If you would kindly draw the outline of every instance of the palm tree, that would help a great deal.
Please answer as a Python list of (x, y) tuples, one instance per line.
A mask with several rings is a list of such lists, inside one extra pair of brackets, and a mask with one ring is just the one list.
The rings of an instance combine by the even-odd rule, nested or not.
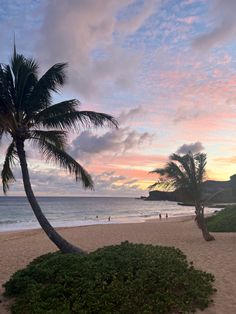
[(156, 173), (160, 175), (161, 181), (153, 184), (148, 188), (153, 188), (159, 184), (163, 184), (167, 187), (172, 188), (181, 192), (190, 200), (195, 203), (195, 208), (196, 220), (198, 227), (202, 230), (203, 238), (207, 241), (214, 240), (214, 237), (208, 232), (204, 217), (204, 209), (202, 189), (204, 177), (205, 177), (206, 154), (202, 153), (192, 154), (191, 152), (187, 154), (182, 156), (174, 154), (169, 157), (170, 161), (166, 165), (164, 168), (159, 169), (155, 169), (152, 173)]
[(10, 65), (0, 64), (0, 139), (5, 135), (10, 135), (11, 142), (7, 150), (1, 174), (4, 194), (6, 194), (9, 187), (9, 183), (15, 181), (12, 169), (16, 161), (20, 162), (24, 187), (27, 198), (38, 221), (42, 228), (50, 239), (61, 251), (66, 253), (77, 252), (83, 252), (81, 248), (76, 247), (68, 242), (60, 236), (45, 217), (36, 199), (32, 189), (30, 180), (25, 149), (25, 142), (28, 141), (32, 144), (36, 144), (46, 161), (51, 161), (66, 169), (70, 174), (74, 174), (76, 181), (80, 180), (85, 188), (93, 188), (93, 182), (91, 177), (87, 171), (74, 159), (65, 151), (67, 136), (69, 130), (75, 130), (81, 127), (89, 127), (118, 126), (117, 122), (112, 116), (102, 113), (90, 111), (78, 111), (79, 100), (74, 99), (68, 100), (53, 104), (52, 99), (52, 94), (59, 91), (59, 88), (64, 85), (66, 77), (65, 71), (67, 66), (67, 63), (58, 63), (54, 65), (40, 78), (38, 76), (38, 65), (34, 59), (27, 58), (17, 52), (14, 44), (14, 52), (11, 60)]

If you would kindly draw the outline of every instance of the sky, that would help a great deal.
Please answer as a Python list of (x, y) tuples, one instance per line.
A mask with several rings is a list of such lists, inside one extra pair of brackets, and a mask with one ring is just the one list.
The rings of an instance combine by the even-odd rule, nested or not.
[[(18, 52), (28, 57), (33, 57), (39, 62), (42, 74), (52, 65), (58, 62), (68, 62), (68, 80), (60, 95), (54, 95), (55, 102), (65, 99), (78, 98), (81, 102), (81, 109), (103, 112), (113, 115), (119, 122), (119, 129), (81, 129), (79, 133), (70, 132), (67, 151), (86, 168), (93, 178), (95, 185), (95, 191), (86, 190), (63, 170), (52, 164), (43, 161), (38, 151), (27, 145), (27, 154), (33, 189), (37, 195), (83, 196), (133, 196), (148, 195), (148, 186), (156, 181), (156, 176), (148, 172), (165, 165), (171, 153), (203, 152), (207, 154), (207, 178), (215, 180), (228, 180), (230, 176), (236, 172), (236, 67), (236, 0), (230, 0), (47, 0), (0, 0), (0, 63), (8, 63), (12, 54), (14, 33)], [(20, 168), (16, 165), (14, 172), (17, 181), (12, 185), (8, 195), (24, 195), (22, 184)], [(0, 165), (2, 165), (7, 142), (6, 138), (0, 146)]]

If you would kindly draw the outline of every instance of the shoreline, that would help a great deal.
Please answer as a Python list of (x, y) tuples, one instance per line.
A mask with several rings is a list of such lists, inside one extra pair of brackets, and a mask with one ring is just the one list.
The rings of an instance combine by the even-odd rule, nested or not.
[[(166, 219), (164, 215), (165, 214), (162, 214), (163, 216), (161, 220), (158, 217), (158, 215), (154, 216), (146, 217), (140, 217), (140, 216), (129, 218), (115, 218), (111, 217), (111, 221), (104, 220), (96, 221), (90, 223), (69, 225), (61, 226), (53, 226), (53, 228), (60, 230), (60, 229), (69, 228), (75, 228), (93, 226), (103, 225), (130, 224), (136, 224), (148, 222), (173, 222), (189, 220), (194, 219), (195, 215), (191, 213), (188, 214), (190, 215), (180, 215), (170, 216)], [(4, 233), (11, 233), (24, 232), (37, 230), (41, 230), (41, 226), (36, 226), (38, 227), (26, 228), (13, 229), (5, 230), (1, 230), (0, 228), (0, 235)], [(215, 214), (213, 213), (208, 213), (204, 215), (206, 216), (204, 217), (209, 217), (210, 216)]]
[[(213, 297), (214, 301), (214, 305), (205, 310), (203, 314), (231, 314), (235, 313), (236, 305), (236, 301), (234, 295), (236, 295), (236, 282), (232, 279), (236, 277), (235, 261), (236, 257), (236, 233), (213, 233), (217, 241), (205, 242), (200, 231), (195, 224), (193, 217), (170, 218), (167, 220), (151, 219), (147, 221), (139, 223), (111, 224), (104, 224), (88, 226), (56, 228), (64, 238), (88, 252), (93, 251), (104, 246), (118, 244), (126, 240), (130, 242), (158, 245), (171, 246), (178, 248), (186, 254), (189, 262), (193, 261), (195, 267), (204, 271), (210, 272), (215, 275), (215, 287), (218, 291)], [(49, 252), (55, 252), (57, 249), (54, 245), (47, 237), (41, 229), (28, 230), (9, 232), (4, 232), (0, 233), (0, 285), (7, 281), (14, 272), (24, 267), (35, 258)], [(10, 313), (6, 310), (8, 302), (0, 295), (0, 314)], [(1, 287), (1, 293), (4, 289)]]
[[(44, 196), (44, 200), (41, 204), (45, 215), (54, 228), (63, 227), (70, 227), (86, 225), (92, 225), (112, 223), (134, 223), (143, 222), (149, 219), (156, 219), (161, 212), (163, 218), (165, 218), (166, 212), (169, 216), (169, 218), (176, 218), (184, 216), (188, 216), (194, 214), (194, 207), (180, 206), (175, 202), (163, 201), (148, 202), (127, 198), (111, 198), (114, 200), (110, 202), (104, 200), (100, 201), (98, 205), (93, 198), (89, 198), (85, 201), (79, 201), (79, 197), (74, 200), (68, 201), (68, 198), (62, 197), (63, 203), (57, 198), (51, 200)], [(40, 227), (27, 200), (17, 202), (13, 196), (3, 202), (0, 202), (0, 233), (3, 232), (29, 230), (39, 229)], [(215, 208), (206, 208), (206, 213), (210, 212), (214, 212)], [(111, 222), (107, 221), (109, 216), (111, 217)]]
[[(160, 219), (156, 217), (144, 218), (142, 220), (138, 221), (128, 221), (126, 222), (122, 221), (118, 222), (114, 220), (114, 221), (107, 222), (101, 223), (97, 223), (85, 225), (81, 225), (67, 226), (53, 227), (58, 231), (62, 230), (78, 228), (84, 228), (93, 226), (108, 225), (117, 225), (136, 224), (151, 223), (155, 223), (159, 222), (162, 223), (177, 222), (181, 222), (188, 221), (194, 219), (194, 215), (182, 215), (184, 216), (168, 217), (168, 219), (164, 218)], [(11, 230), (6, 230), (0, 231), (0, 236), (3, 234), (10, 234), (26, 232), (35, 231), (42, 231), (42, 229), (40, 226), (36, 228), (23, 229)]]

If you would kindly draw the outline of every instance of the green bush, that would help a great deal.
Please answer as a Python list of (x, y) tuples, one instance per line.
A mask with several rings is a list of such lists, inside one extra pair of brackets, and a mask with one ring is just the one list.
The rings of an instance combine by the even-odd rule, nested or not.
[(198, 308), (202, 310), (208, 306), (211, 301), (210, 298), (214, 291), (212, 284), (214, 280), (213, 275), (194, 269), (191, 263), (189, 265), (184, 254), (179, 250), (174, 248), (139, 244), (132, 244), (125, 242), (120, 245), (105, 247), (87, 255), (63, 254), (59, 253), (47, 254), (36, 259), (24, 269), (15, 273), (9, 281), (5, 284), (6, 294), (15, 298), (15, 302), (12, 308), (12, 313), (57, 314), (77, 313), (86, 314), (137, 313), (143, 314), (156, 313), (187, 313), (194, 312)]
[(206, 219), (208, 230), (212, 232), (236, 232), (236, 207), (235, 205), (233, 206), (227, 206), (227, 207), (216, 214)]

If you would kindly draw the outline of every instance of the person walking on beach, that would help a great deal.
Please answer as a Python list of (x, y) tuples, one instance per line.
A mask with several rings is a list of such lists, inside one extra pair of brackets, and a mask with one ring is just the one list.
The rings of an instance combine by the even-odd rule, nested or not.
[(168, 213), (166, 213), (166, 219), (168, 219)]
[(161, 213), (159, 213), (159, 218), (161, 221), (162, 215), (161, 217)]
[(109, 215), (108, 220), (110, 223), (111, 218)]

